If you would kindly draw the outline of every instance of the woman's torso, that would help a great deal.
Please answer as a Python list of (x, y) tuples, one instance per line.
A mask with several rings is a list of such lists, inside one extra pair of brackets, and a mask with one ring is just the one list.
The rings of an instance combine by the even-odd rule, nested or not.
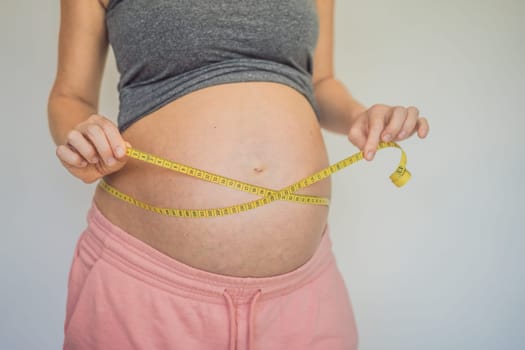
[[(270, 82), (243, 82), (209, 87), (189, 94), (167, 105), (146, 117), (139, 120), (123, 132), (123, 137), (134, 147), (181, 163), (253, 184), (275, 189), (283, 188), (329, 165), (327, 153), (318, 122), (310, 105), (298, 92), (287, 86)], [(212, 272), (236, 276), (270, 276), (293, 270), (304, 263), (315, 251), (327, 219), (328, 207), (283, 201), (277, 201), (242, 213), (212, 218), (180, 218), (163, 216), (129, 204), (114, 197), (97, 187), (94, 200), (103, 214), (127, 232), (166, 254), (189, 265)], [(142, 201), (164, 207), (183, 208), (213, 208), (247, 202), (261, 197), (176, 173), (131, 158), (123, 169), (106, 177), (108, 183)], [(330, 179), (328, 178), (296, 192), (330, 198), (331, 190)]]
[[(121, 94), (119, 125), (123, 127), (123, 136), (133, 147), (181, 163), (246, 182), (275, 189), (283, 188), (328, 166), (328, 158), (312, 101), (311, 81), (312, 53), (317, 37), (317, 18), (313, 0), (277, 1), (218, 2), (212, 7), (206, 1), (111, 0), (107, 16), (109, 35), (122, 76), (119, 86)], [(327, 220), (328, 207), (278, 201), (238, 214), (212, 218), (184, 218), (168, 217), (141, 209), (118, 199), (97, 188), (94, 200), (104, 215), (127, 232), (177, 260), (207, 271), (236, 276), (269, 276), (292, 271), (310, 258), (317, 247)], [(229, 206), (261, 198), (131, 159), (124, 168), (106, 178), (108, 183), (142, 201), (162, 207), (201, 209)], [(330, 197), (330, 179), (325, 179), (296, 193)], [(151, 101), (173, 100), (142, 118), (134, 119)], [(205, 81), (204, 87), (175, 98), (181, 86), (194, 86)], [(226, 79), (227, 84), (209, 79)], [(279, 62), (274, 67), (264, 62)], [(263, 81), (271, 78), (279, 81)]]

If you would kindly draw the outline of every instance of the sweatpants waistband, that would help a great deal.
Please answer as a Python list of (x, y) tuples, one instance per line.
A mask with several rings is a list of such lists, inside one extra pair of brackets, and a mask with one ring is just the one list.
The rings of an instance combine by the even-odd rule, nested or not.
[(100, 212), (93, 200), (87, 215), (87, 221), (88, 225), (79, 239), (79, 243), (88, 253), (84, 256), (90, 256), (94, 261), (101, 259), (124, 272), (137, 278), (157, 288), (189, 298), (217, 303), (224, 303), (224, 290), (228, 289), (228, 294), (234, 299), (236, 304), (250, 303), (252, 297), (256, 291), (262, 292), (259, 298), (260, 301), (288, 294), (299, 289), (316, 278), (331, 264), (335, 263), (330, 236), (329, 223), (325, 226), (320, 243), (312, 257), (304, 264), (292, 271), (279, 275), (267, 277), (239, 277), (217, 274), (193, 267), (172, 258), (133, 236), (114, 224)]

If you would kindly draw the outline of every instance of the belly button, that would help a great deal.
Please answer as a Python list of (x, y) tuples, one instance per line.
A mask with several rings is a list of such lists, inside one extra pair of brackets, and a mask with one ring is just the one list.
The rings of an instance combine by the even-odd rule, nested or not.
[(259, 173), (263, 172), (264, 169), (261, 167), (257, 167), (253, 168), (253, 169), (255, 173)]

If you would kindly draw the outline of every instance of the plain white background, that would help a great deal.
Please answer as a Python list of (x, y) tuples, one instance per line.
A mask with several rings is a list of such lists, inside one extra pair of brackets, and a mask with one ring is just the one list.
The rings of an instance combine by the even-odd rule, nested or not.
[[(523, 95), (525, 91), (524, 2), (519, 0), (466, 0), (462, 1), (398, 0), (341, 1), (336, 2), (336, 75), (363, 104), (415, 105), (430, 122), (430, 136), (425, 140), (414, 137), (400, 143), (407, 153), (412, 180), (400, 190), (387, 179), (399, 160), (399, 150), (391, 148), (378, 152), (373, 163), (362, 162), (333, 176), (334, 188), (330, 219), (336, 256), (350, 293), (359, 329), (361, 350), (469, 349), (519, 349), (525, 343), (524, 223), (525, 157), (519, 135), (524, 132)], [(47, 127), (46, 102), (56, 69), (59, 1), (30, 0), (26, 1), (4, 0), (0, 4), (1, 72), (1, 198), (2, 242), (0, 246), (0, 337), (3, 349), (59, 349), (62, 343), (67, 279), (75, 241), (85, 225), (85, 217), (94, 187), (75, 180), (59, 165)], [(103, 84), (101, 113), (115, 119), (118, 110), (116, 86), (118, 77), (111, 51)], [(358, 151), (345, 137), (324, 132), (332, 163)]]

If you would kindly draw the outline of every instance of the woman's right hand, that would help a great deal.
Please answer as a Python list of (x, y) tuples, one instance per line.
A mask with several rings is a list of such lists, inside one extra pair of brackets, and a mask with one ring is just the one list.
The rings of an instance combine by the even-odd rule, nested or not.
[(67, 170), (76, 177), (87, 183), (91, 183), (101, 178), (122, 168), (127, 163), (126, 147), (132, 147), (129, 143), (124, 141), (116, 125), (110, 120), (100, 115), (93, 114), (86, 120), (78, 124), (71, 130), (67, 133), (65, 144), (57, 146), (56, 155)]

